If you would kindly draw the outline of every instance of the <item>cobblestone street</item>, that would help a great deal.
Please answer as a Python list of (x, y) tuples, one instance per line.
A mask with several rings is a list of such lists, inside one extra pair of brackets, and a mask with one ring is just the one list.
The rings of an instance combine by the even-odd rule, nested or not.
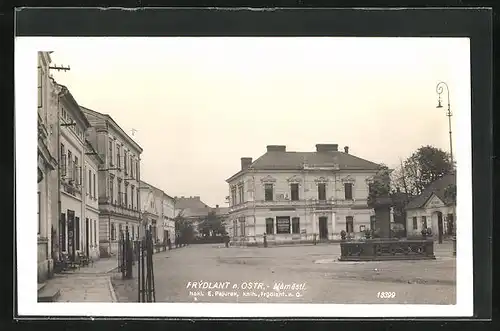
[[(339, 244), (308, 246), (257, 248), (225, 248), (221, 245), (192, 245), (181, 250), (159, 253), (154, 256), (154, 266), (156, 302), (210, 302), (233, 303), (239, 302), (314, 303), (370, 303), (455, 304), (455, 259), (452, 255), (451, 243), (435, 244), (436, 260), (414, 261), (352, 262), (337, 262), (340, 251)], [(137, 279), (122, 281), (119, 274), (115, 273), (112, 279), (119, 302), (137, 302)], [(290, 284), (290, 288), (275, 292), (273, 288), (276, 283)], [(260, 288), (254, 290), (244, 289), (244, 282), (251, 283)], [(388, 292), (391, 298), (379, 298), (378, 292)], [(305, 283), (305, 290), (292, 288), (294, 282), (298, 286)], [(210, 285), (213, 289), (199, 289)], [(277, 292), (283, 292), (286, 296), (278, 296)], [(134, 268), (134, 278), (137, 272)], [(220, 285), (225, 282), (229, 285)]]

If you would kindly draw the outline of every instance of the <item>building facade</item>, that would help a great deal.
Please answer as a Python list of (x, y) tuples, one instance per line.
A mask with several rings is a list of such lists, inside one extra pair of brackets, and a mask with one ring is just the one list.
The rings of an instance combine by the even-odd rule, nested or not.
[(99, 243), (101, 256), (117, 255), (119, 235), (127, 229), (137, 237), (142, 229), (140, 188), (140, 156), (143, 149), (130, 137), (121, 128), (109, 115), (103, 114), (87, 108), (82, 107), (83, 112), (92, 126), (88, 131), (87, 138), (96, 149), (99, 156), (103, 159), (104, 163), (98, 171), (98, 191), (99, 221)]
[(83, 249), (86, 255), (95, 260), (100, 257), (99, 240), (99, 215), (98, 194), (99, 190), (98, 185), (99, 184), (98, 179), (99, 170), (104, 164), (104, 160), (99, 155), (94, 147), (88, 140), (85, 140), (85, 160), (83, 178), (84, 176), (85, 198), (85, 221), (83, 225), (84, 238)]
[(228, 179), (229, 193), (228, 233), (234, 243), (247, 244), (262, 242), (264, 233), (269, 242), (289, 242), (314, 240), (335, 240), (340, 238), (340, 232), (344, 230), (354, 236), (362, 236), (363, 231), (374, 226), (374, 212), (367, 204), (369, 186), (380, 165), (349, 154), (348, 147), (342, 152), (338, 151), (338, 144), (317, 144), (315, 152), (288, 152), (285, 145), (267, 145), (267, 152), (255, 161), (250, 158), (241, 158), (241, 170)]
[(454, 173), (443, 177), (430, 184), (422, 193), (411, 200), (406, 207), (407, 222), (406, 227), (409, 236), (420, 236), (422, 229), (431, 228), (434, 238), (437, 239), (453, 235), (456, 224), (455, 225), (456, 204), (453, 199), (446, 195), (446, 190), (451, 186), (456, 186), (456, 177)]
[(140, 190), (140, 194), (142, 203), (142, 215), (144, 222), (146, 226), (151, 228), (152, 234), (153, 242), (156, 243), (160, 241), (159, 234), (163, 237), (162, 227), (163, 219), (162, 214), (162, 210), (163, 206), (162, 204), (163, 192), (155, 187), (141, 180)]
[(38, 151), (37, 155), (38, 163), (38, 183), (37, 198), (38, 212), (37, 239), (37, 249), (38, 281), (41, 282), (50, 277), (53, 269), (53, 248), (52, 223), (56, 223), (58, 212), (58, 182), (57, 145), (59, 130), (58, 126), (57, 93), (54, 82), (50, 77), (49, 68), (51, 61), (49, 52), (38, 52)]
[(175, 238), (175, 206), (175, 200), (163, 191), (141, 180), (141, 185), (140, 190), (143, 203), (143, 217), (147, 223), (146, 224), (151, 227), (154, 243), (167, 244), (169, 237), (173, 245)]
[(175, 199), (164, 192), (162, 201), (163, 211), (162, 213), (163, 217), (163, 240), (167, 241), (169, 238), (173, 246), (175, 240), (176, 233), (175, 230)]
[(86, 194), (88, 189), (84, 180), (85, 163), (86, 153), (88, 149), (87, 144), (85, 139), (86, 131), (90, 128), (90, 124), (81, 110), (78, 104), (68, 89), (64, 85), (59, 85), (60, 90), (59, 109), (60, 132), (59, 141), (59, 176), (61, 213), (56, 231), (58, 239), (58, 251), (67, 253), (71, 260), (75, 260), (77, 252), (85, 252), (85, 220), (87, 207)]

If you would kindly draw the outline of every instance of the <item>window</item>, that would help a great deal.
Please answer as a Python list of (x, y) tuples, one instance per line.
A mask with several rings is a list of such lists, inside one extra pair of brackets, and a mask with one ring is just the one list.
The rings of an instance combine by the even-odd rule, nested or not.
[(292, 234), (300, 234), (300, 218), (298, 217), (293, 217), (292, 220)]
[(38, 216), (38, 229), (37, 233), (40, 234), (41, 226), (41, 211), (40, 213), (41, 205), (41, 192), (37, 192), (38, 204), (37, 214)]
[(39, 66), (38, 69), (38, 108), (42, 108), (43, 106), (43, 72), (41, 66)]
[(93, 197), (95, 198), (97, 197), (96, 192), (97, 194), (96, 189), (96, 174), (94, 173), (92, 174), (93, 178), (93, 184), (92, 188), (93, 192)]
[(425, 229), (427, 228), (427, 220), (426, 216), (422, 216), (422, 228)]
[(351, 183), (344, 183), (345, 199), (346, 200), (353, 200), (353, 191), (352, 193), (353, 184)]
[(413, 230), (417, 230), (418, 228), (418, 226), (417, 217), (413, 217), (412, 219), (413, 225)]
[(112, 225), (111, 223), (111, 240), (116, 240), (116, 230), (115, 226), (117, 226), (113, 223)]
[(274, 234), (274, 219), (272, 218), (266, 218), (266, 234)]
[(239, 219), (240, 225), (240, 234), (242, 237), (245, 236), (245, 219), (246, 218), (242, 217)]
[(273, 201), (273, 184), (265, 184), (265, 201)]
[(113, 142), (111, 141), (109, 141), (109, 165), (112, 166), (113, 166)]
[(326, 199), (326, 184), (324, 183), (319, 183), (318, 186), (318, 200), (325, 201)]
[(290, 217), (286, 216), (277, 216), (276, 219), (276, 233), (279, 234), (290, 234)]
[(346, 216), (346, 232), (348, 233), (352, 233), (354, 228), (353, 225), (353, 216)]
[(109, 197), (111, 201), (112, 204), (114, 200), (114, 177), (110, 176), (109, 181)]
[(117, 167), (119, 167), (120, 169), (121, 165), (121, 156), (120, 145), (117, 144), (116, 148), (117, 152), (117, 161), (116, 159)]
[(238, 222), (237, 220), (233, 220), (233, 236), (236, 237), (237, 237)]
[(124, 168), (125, 174), (128, 174), (127, 163), (128, 159), (127, 158), (127, 151), (124, 151)]
[(96, 247), (97, 243), (97, 221), (95, 220), (93, 220), (93, 224), (94, 224), (93, 228), (94, 234), (93, 239), (94, 237), (94, 244)]
[(290, 185), (291, 195), (291, 200), (294, 201), (298, 201), (299, 199), (299, 185), (296, 183)]
[(132, 226), (131, 231), (131, 236), (132, 240), (135, 239), (135, 226)]
[(124, 202), (126, 207), (128, 208), (129, 205), (128, 200), (128, 190), (129, 184), (127, 183), (125, 183), (125, 190), (124, 197), (125, 201)]
[(232, 188), (231, 189), (231, 203), (233, 206), (237, 204), (237, 200), (236, 195), (237, 197), (236, 188), (234, 187)]
[(69, 149), (68, 151), (67, 156), (67, 165), (65, 164), (69, 169), (67, 170), (71, 170), (69, 172), (69, 179), (75, 179), (72, 177), (71, 176), (75, 174), (72, 172), (70, 167), (72, 160), (72, 153)]
[(79, 160), (77, 156), (75, 156), (74, 163), (75, 179), (75, 183), (79, 185), (81, 185), (82, 182), (81, 177), (81, 167), (79, 167)]
[(133, 210), (134, 207), (134, 189), (135, 189), (134, 185), (131, 185), (131, 206)]
[(130, 156), (130, 165), (131, 177), (134, 178), (135, 178), (134, 174), (135, 164), (133, 158), (132, 160), (132, 156)]
[(93, 195), (92, 186), (92, 174), (90, 168), (88, 171), (88, 190), (90, 197), (91, 197), (95, 196)]
[(120, 178), (117, 179), (117, 183), (118, 189), (117, 187), (118, 197), (118, 204), (121, 205), (123, 204), (122, 187), (122, 179)]
[(121, 238), (121, 236), (123, 232), (122, 228), (122, 224), (119, 224), (118, 229), (118, 234)]
[(139, 167), (139, 160), (137, 160), (136, 163), (136, 178), (138, 179), (140, 178)]
[(239, 185), (241, 186), (238, 186), (239, 196), (239, 203), (243, 203), (244, 201), (244, 189), (243, 185)]

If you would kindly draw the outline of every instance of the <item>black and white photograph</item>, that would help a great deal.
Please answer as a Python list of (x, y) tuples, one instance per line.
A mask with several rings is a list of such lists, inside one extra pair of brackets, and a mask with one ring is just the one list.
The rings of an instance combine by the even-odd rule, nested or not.
[[(25, 203), (17, 206), (17, 244), (19, 312), (38, 315), (175, 316), (327, 316), (382, 316), (386, 314), (422, 316), (470, 316), (472, 311), (472, 226), (470, 42), (468, 38), (278, 37), (22, 37), (16, 39), (16, 114), (23, 108), (23, 126), (16, 126), (17, 150), (29, 151), (18, 156), (18, 192)], [(37, 173), (35, 193), (34, 154), (37, 140)], [(281, 308), (271, 313), (268, 304)], [(37, 106), (38, 118), (30, 115)]]

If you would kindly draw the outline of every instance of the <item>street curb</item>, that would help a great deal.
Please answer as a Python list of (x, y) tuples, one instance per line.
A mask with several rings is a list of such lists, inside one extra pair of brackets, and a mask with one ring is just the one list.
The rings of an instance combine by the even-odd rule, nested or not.
[(112, 302), (118, 302), (116, 295), (116, 293), (112, 284), (111, 277), (106, 277), (108, 278), (108, 282), (110, 293), (112, 298)]

